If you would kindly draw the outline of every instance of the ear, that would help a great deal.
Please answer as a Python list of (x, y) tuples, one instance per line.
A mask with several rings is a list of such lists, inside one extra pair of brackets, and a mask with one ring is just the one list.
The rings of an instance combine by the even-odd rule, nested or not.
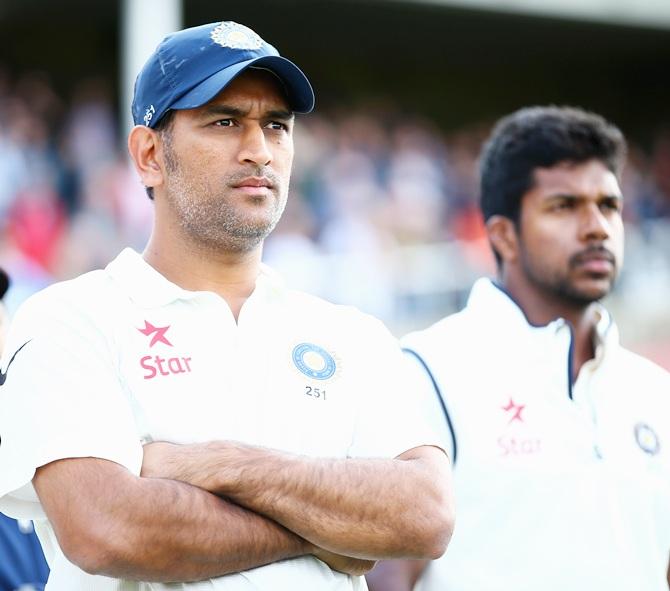
[(508, 263), (512, 263), (517, 260), (519, 249), (519, 240), (516, 226), (511, 219), (500, 215), (494, 215), (489, 218), (486, 223), (486, 227), (489, 240), (493, 248), (499, 255), (503, 264)]
[(160, 142), (158, 133), (149, 127), (138, 125), (131, 130), (128, 139), (128, 150), (141, 180), (145, 187), (155, 187), (162, 184), (164, 180), (164, 170), (160, 156), (159, 146)]

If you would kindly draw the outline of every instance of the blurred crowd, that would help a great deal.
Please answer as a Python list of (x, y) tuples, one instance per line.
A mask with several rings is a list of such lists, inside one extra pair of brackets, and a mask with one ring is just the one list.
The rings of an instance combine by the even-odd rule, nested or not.
[[(284, 218), (266, 246), (265, 259), (285, 275), (291, 284), (337, 301), (352, 302), (386, 319), (393, 315), (391, 296), (398, 285), (397, 266), (388, 255), (403, 247), (456, 242), (463, 262), (474, 269), (491, 269), (491, 261), (477, 208), (477, 155), (492, 122), (485, 122), (446, 134), (430, 121), (402, 112), (392, 104), (376, 102), (353, 109), (322, 111), (300, 119), (296, 127), (296, 158), (290, 198)], [(0, 262), (12, 275), (14, 288), (7, 298), (10, 310), (29, 293), (47, 284), (104, 265), (127, 244), (141, 250), (151, 228), (152, 206), (127, 160), (109, 84), (104, 78), (83, 80), (67, 98), (57, 94), (46, 75), (34, 72), (14, 77), (0, 69)], [(624, 182), (626, 222), (642, 229), (648, 221), (670, 216), (670, 131), (659, 131), (648, 153), (632, 145)], [(416, 269), (408, 268), (402, 272), (406, 282)]]

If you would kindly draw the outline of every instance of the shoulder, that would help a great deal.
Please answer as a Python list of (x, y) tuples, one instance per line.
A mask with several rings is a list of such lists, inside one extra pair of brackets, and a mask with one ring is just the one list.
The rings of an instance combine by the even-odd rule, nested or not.
[(350, 305), (335, 304), (324, 299), (301, 291), (289, 290), (287, 294), (287, 299), (291, 308), (293, 317), (311, 325), (326, 329), (331, 333), (342, 334), (350, 334), (358, 338), (362, 338), (374, 336), (380, 338), (391, 338), (397, 342), (381, 320)]
[(83, 316), (104, 307), (104, 303), (109, 297), (113, 287), (110, 277), (103, 270), (97, 270), (85, 274), (71, 280), (56, 283), (38, 292), (27, 299), (17, 311), (12, 323), (47, 316), (56, 320), (59, 314), (66, 314), (70, 317)]
[(670, 398), (670, 372), (643, 356), (621, 346), (616, 348), (610, 367), (617, 369), (617, 373), (624, 373), (637, 382), (646, 387), (654, 385), (666, 390)]
[(117, 290), (109, 276), (101, 269), (80, 276), (72, 280), (56, 283), (33, 295), (20, 306), (9, 324), (6, 350), (11, 351), (26, 341), (39, 336), (47, 336), (51, 342), (57, 334), (64, 347), (78, 341), (92, 343), (93, 340), (113, 328), (115, 313), (112, 301)]
[(403, 348), (427, 352), (434, 350), (442, 350), (467, 346), (467, 343), (472, 341), (472, 337), (476, 333), (478, 326), (475, 315), (466, 309), (445, 317), (427, 328), (409, 333), (400, 339)]
[(624, 415), (631, 416), (638, 414), (663, 423), (666, 429), (670, 428), (670, 373), (648, 359), (619, 345), (608, 349), (602, 362), (593, 377), (597, 377), (599, 388), (607, 394), (613, 402), (617, 402), (616, 408)]

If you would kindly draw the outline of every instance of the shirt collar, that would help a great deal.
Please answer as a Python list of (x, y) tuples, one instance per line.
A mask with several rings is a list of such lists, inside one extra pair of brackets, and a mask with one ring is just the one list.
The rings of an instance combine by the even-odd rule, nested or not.
[(476, 310), (477, 314), (481, 315), (497, 326), (504, 325), (506, 329), (524, 330), (535, 329), (555, 331), (565, 325), (564, 319), (558, 318), (546, 325), (534, 325), (529, 322), (525, 314), (513, 298), (501, 287), (488, 278), (481, 278), (475, 282), (467, 303), (468, 308)]
[[(124, 291), (136, 305), (143, 307), (159, 307), (167, 305), (178, 300), (190, 300), (212, 292), (202, 291), (192, 291), (184, 289), (167, 279), (144, 260), (142, 256), (130, 248), (126, 248), (111, 262), (107, 265), (106, 270), (110, 277), (121, 285)], [(266, 265), (262, 263), (252, 298), (276, 296), (283, 292), (285, 287), (281, 277), (273, 270)]]
[(606, 352), (619, 345), (619, 333), (616, 325), (612, 317), (609, 313), (603, 306), (599, 304), (597, 312), (599, 315), (599, 319), (595, 327), (594, 336), (594, 361), (596, 365), (601, 362)]
[[(521, 308), (505, 290), (487, 278), (481, 278), (475, 282), (468, 300), (468, 308), (476, 310), (477, 314), (484, 316), (494, 326), (503, 326), (508, 330), (518, 333), (522, 332), (536, 334), (555, 333), (567, 326), (566, 321), (562, 318), (558, 318), (546, 325), (534, 325), (529, 322)], [(619, 338), (616, 326), (610, 314), (602, 305), (598, 303), (597, 312), (599, 317), (595, 327), (594, 344), (598, 357), (598, 349), (608, 348), (618, 343)]]

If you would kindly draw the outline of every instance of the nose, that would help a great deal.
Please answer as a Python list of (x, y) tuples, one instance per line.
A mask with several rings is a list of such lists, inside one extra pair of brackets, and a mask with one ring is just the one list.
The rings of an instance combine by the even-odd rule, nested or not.
[(266, 136), (262, 127), (253, 125), (246, 129), (242, 136), (240, 146), (238, 157), (239, 162), (245, 164), (253, 164), (262, 166), (269, 165), (272, 161), (272, 153), (269, 148)]
[(588, 203), (584, 209), (581, 221), (581, 233), (583, 241), (591, 241), (596, 240), (601, 241), (609, 238), (611, 230), (610, 222), (601, 209), (598, 203)]

